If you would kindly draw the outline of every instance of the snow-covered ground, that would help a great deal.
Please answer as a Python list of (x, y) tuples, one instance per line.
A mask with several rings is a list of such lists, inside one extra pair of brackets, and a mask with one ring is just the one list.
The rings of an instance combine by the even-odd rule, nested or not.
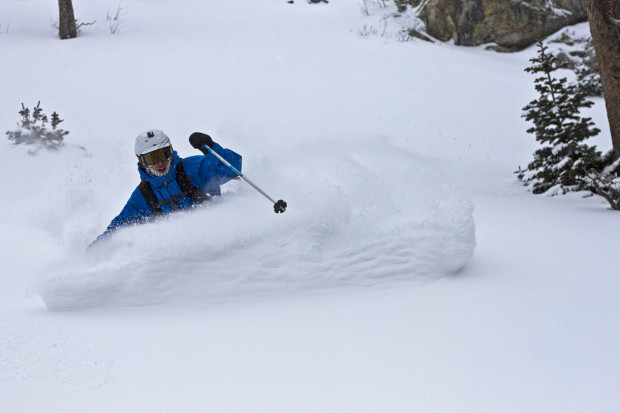
[[(618, 322), (620, 285), (614, 251), (620, 219), (600, 198), (532, 196), (515, 178), (513, 171), (528, 163), (536, 147), (521, 116), (521, 108), (535, 96), (532, 77), (523, 71), (536, 50), (507, 54), (419, 41), (399, 42), (395, 23), (383, 27), (380, 9), (366, 17), (357, 0), (315, 5), (282, 0), (206, 2), (199, 0), (122, 0), (121, 33), (113, 36), (105, 16), (115, 12), (119, 3), (73, 1), (78, 21), (91, 22), (76, 40), (59, 41), (51, 25), (57, 17), (56, 0), (4, 0), (0, 6), (0, 48), (3, 60), (0, 84), (0, 128), (15, 128), (21, 103), (59, 113), (69, 134), (61, 151), (54, 152), (0, 142), (4, 196), (0, 208), (0, 406), (1, 412), (344, 412), (619, 412), (620, 326)], [(132, 147), (135, 135), (147, 128), (163, 128), (182, 157), (196, 154), (186, 137), (199, 130), (244, 156), (244, 172), (270, 195), (288, 201), (288, 212), (276, 215), (266, 199), (241, 180), (225, 185), (223, 196), (205, 207), (118, 232), (108, 243), (87, 256), (83, 250), (122, 208), (138, 179)], [(595, 141), (603, 151), (611, 146), (602, 99), (588, 113), (603, 131)], [(376, 35), (362, 35), (376, 25)], [(587, 23), (574, 29), (587, 33)]]

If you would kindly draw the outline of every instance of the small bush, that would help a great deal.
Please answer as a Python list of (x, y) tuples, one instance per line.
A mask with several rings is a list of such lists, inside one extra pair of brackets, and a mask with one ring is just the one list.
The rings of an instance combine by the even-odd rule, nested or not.
[(106, 22), (108, 23), (109, 30), (111, 34), (120, 34), (120, 29), (123, 23), (122, 20), (124, 8), (120, 2), (119, 2), (115, 10), (112, 9), (110, 4), (106, 18)]
[(16, 129), (7, 131), (8, 140), (12, 141), (16, 144), (24, 144), (31, 145), (35, 144), (43, 146), (49, 149), (58, 149), (63, 143), (64, 138), (69, 132), (56, 127), (63, 121), (55, 111), (51, 114), (51, 120), (44, 114), (39, 101), (37, 106), (33, 108), (32, 112), (22, 104), (22, 109), (18, 112), (22, 118)]

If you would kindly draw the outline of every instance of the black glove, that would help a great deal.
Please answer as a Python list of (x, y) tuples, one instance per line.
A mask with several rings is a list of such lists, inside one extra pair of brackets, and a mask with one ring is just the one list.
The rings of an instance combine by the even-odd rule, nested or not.
[(202, 147), (204, 144), (210, 148), (213, 148), (214, 142), (210, 136), (206, 134), (198, 132), (195, 132), (190, 135), (189, 140), (190, 144), (195, 148), (201, 150), (204, 154), (208, 153), (208, 151)]

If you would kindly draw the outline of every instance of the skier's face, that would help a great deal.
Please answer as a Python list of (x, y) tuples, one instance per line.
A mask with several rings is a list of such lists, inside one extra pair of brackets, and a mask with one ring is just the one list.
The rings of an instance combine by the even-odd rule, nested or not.
[(156, 163), (155, 164), (151, 166), (151, 168), (160, 174), (166, 174), (170, 166), (170, 160), (168, 159), (169, 160), (158, 159)]
[(173, 160), (173, 153), (172, 149), (169, 145), (168, 147), (160, 148), (154, 151), (141, 155), (140, 156), (141, 161), (146, 167), (147, 172), (152, 175), (158, 177), (162, 177), (168, 174)]

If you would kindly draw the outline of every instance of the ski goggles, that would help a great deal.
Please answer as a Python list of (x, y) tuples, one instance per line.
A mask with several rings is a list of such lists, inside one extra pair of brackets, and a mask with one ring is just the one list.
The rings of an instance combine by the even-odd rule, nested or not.
[(159, 160), (166, 161), (170, 159), (172, 155), (172, 149), (169, 145), (168, 147), (161, 148), (151, 152), (141, 155), (144, 162), (149, 165), (155, 165)]

